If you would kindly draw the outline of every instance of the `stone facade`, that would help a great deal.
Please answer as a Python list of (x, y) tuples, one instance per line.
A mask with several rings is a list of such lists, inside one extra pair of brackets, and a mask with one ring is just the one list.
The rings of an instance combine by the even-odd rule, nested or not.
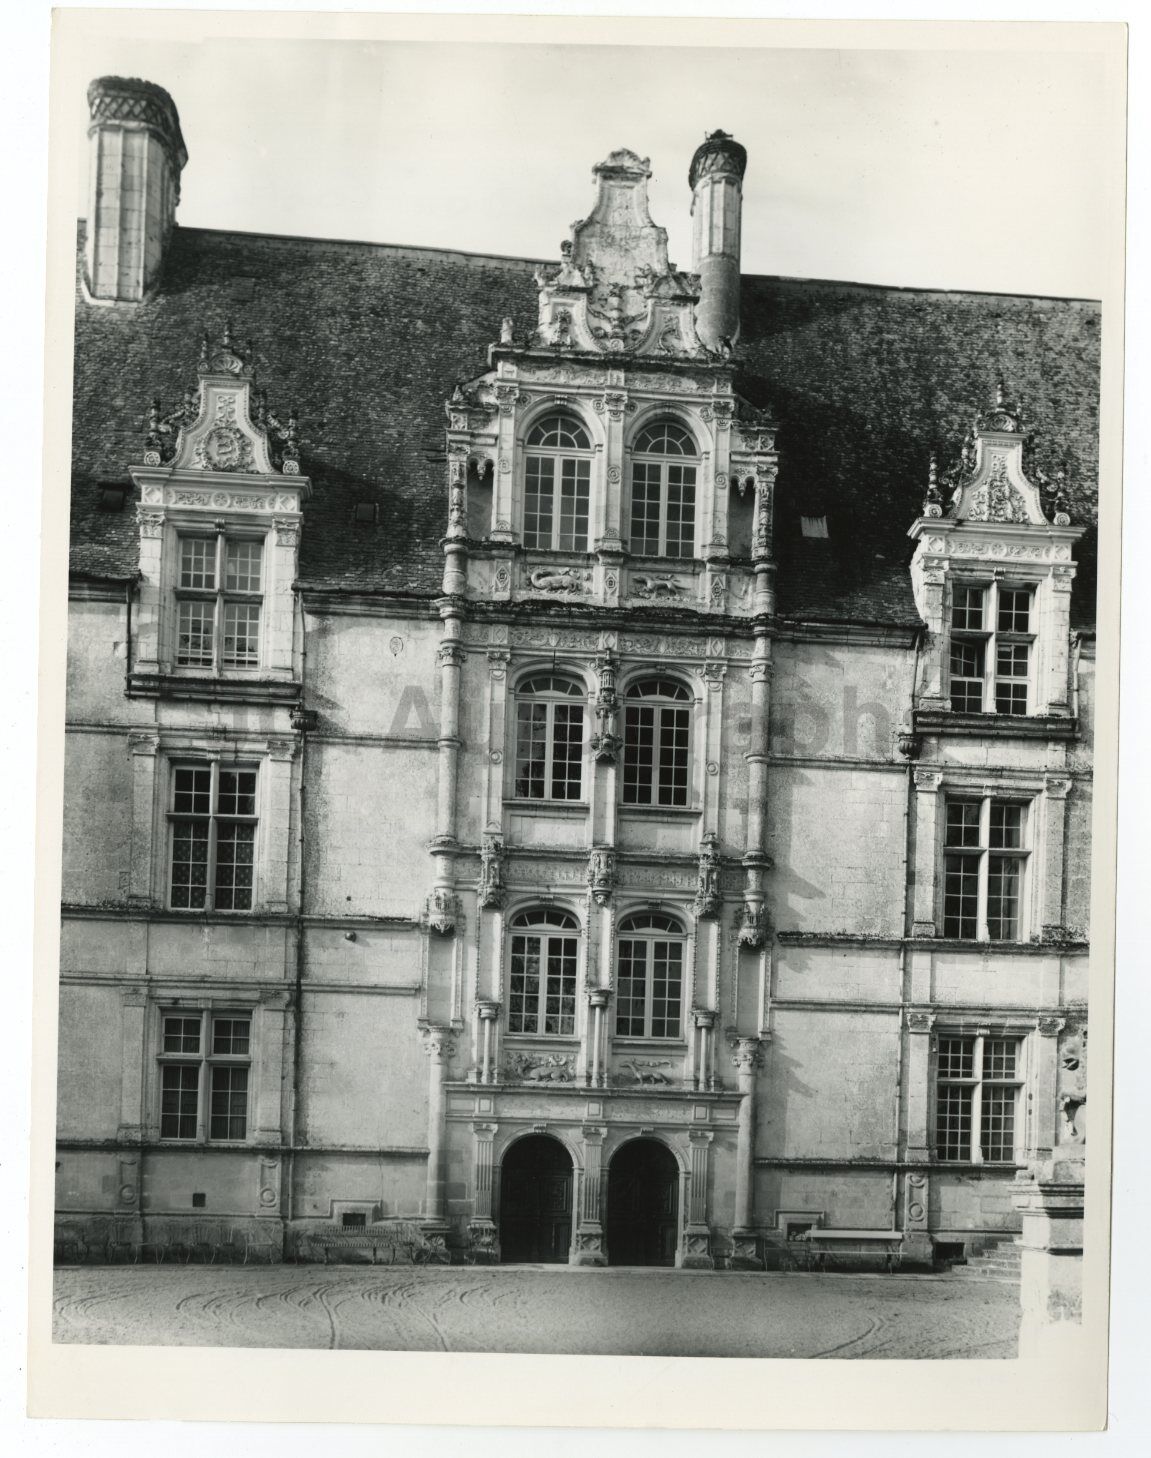
[[(1019, 1228), (1009, 1187), (1019, 1166), (1049, 1158), (1060, 1137), (1059, 1037), (1086, 1009), (1092, 640), (1069, 617), (1079, 528), (1058, 488), (1031, 470), (1022, 415), (1002, 398), (976, 419), (949, 480), (931, 468), (922, 512), (903, 521), (917, 542), (908, 580), (917, 613), (781, 614), (776, 490), (786, 482), (788, 416), (751, 403), (740, 366), (738, 236), (744, 150), (717, 132), (692, 162), (697, 258), (681, 273), (647, 210), (648, 161), (620, 150), (595, 169), (598, 200), (551, 265), (537, 269), (538, 319), (493, 316), (487, 367), (443, 392), (441, 423), (403, 426), (442, 474), (438, 498), (412, 500), (442, 541), (441, 582), (419, 592), (420, 553), (400, 554), (388, 587), (303, 570), (314, 514), (341, 489), (310, 469), (305, 422), (269, 409), (257, 387), (253, 351), (225, 330), (178, 360), (142, 313), (141, 336), (162, 375), (196, 382), (176, 412), (155, 406), (139, 450), (124, 453), (136, 510), (131, 571), (76, 570), (70, 624), (58, 1174), (61, 1220), (133, 1222), (140, 1236), (194, 1215), (257, 1229), (286, 1254), (325, 1228), (417, 1219), (434, 1258), (490, 1261), (535, 1240), (545, 1259), (763, 1266), (802, 1228), (903, 1232), (906, 1259)], [(953, 706), (957, 591), (969, 587), (1031, 605), (1020, 641), (1028, 646), (1024, 712)], [(950, 925), (944, 870), (953, 805), (1022, 807), (1015, 870), (989, 871), (996, 840), (973, 847), (975, 931)], [(540, 471), (572, 461), (543, 542)], [(946, 1098), (967, 1108), (969, 1147), (941, 1148)], [(656, 503), (650, 538), (638, 540), (639, 462)], [(554, 1176), (528, 1158), (541, 1135), (563, 1153)], [(1016, 873), (1009, 936), (995, 887)], [(668, 506), (689, 469), (695, 515)], [(106, 108), (93, 107), (94, 146), (106, 156)], [(647, 731), (662, 748), (653, 765), (636, 748)], [(948, 1081), (945, 1060), (982, 1060)]]

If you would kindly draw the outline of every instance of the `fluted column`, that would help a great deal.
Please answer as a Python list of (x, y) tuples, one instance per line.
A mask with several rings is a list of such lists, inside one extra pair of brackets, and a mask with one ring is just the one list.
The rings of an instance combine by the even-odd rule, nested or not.
[(582, 1131), (584, 1158), (584, 1167), (580, 1193), (579, 1217), (572, 1263), (578, 1265), (603, 1266), (607, 1264), (603, 1228), (600, 1218), (602, 1172), (602, 1151), (606, 1128), (598, 1125), (584, 1125)]
[(679, 1263), (682, 1267), (708, 1269), (715, 1267), (711, 1252), (710, 1231), (707, 1214), (707, 1196), (710, 1146), (714, 1136), (710, 1131), (692, 1129), (689, 1134), (690, 1157), (685, 1228)]
[(446, 1212), (446, 1080), (451, 1059), (455, 1051), (455, 1037), (451, 1027), (429, 1024), (422, 1030), (429, 1059), (428, 1114), (428, 1156), (423, 1227), (426, 1241), (432, 1248), (431, 1259), (440, 1263), (448, 1263), (447, 1239), (448, 1227)]
[(473, 1168), (474, 1178), (473, 1214), (468, 1226), (469, 1260), (474, 1264), (495, 1264), (499, 1259), (497, 1230), (493, 1218), (493, 1159), (494, 1139), (498, 1126), (489, 1122), (475, 1122), (472, 1126), (474, 1138)]
[(738, 1269), (762, 1269), (762, 1261), (758, 1247), (758, 1237), (753, 1227), (754, 1127), (756, 1073), (761, 1061), (761, 1039), (754, 1037), (738, 1037), (736, 1041), (732, 1062), (737, 1071), (738, 1088), (741, 1096), (738, 1113), (735, 1185), (735, 1211), (732, 1265)]
[(589, 999), (591, 1056), (589, 1060), (589, 1082), (592, 1087), (602, 1087), (605, 1081), (604, 1058), (605, 1018), (610, 995), (609, 988), (594, 988), (589, 993)]
[(769, 685), (772, 668), (770, 657), (770, 640), (761, 632), (756, 637), (750, 673), (751, 701), (751, 728), (749, 745), (744, 757), (748, 766), (748, 805), (746, 849), (742, 862), (745, 872), (744, 907), (739, 939), (741, 946), (761, 950), (766, 937), (766, 916), (764, 907), (763, 876), (772, 863), (764, 850), (767, 813), (767, 776), (769, 721)]
[(695, 1063), (693, 1071), (693, 1087), (711, 1090), (715, 1086), (711, 1063), (711, 1044), (716, 1017), (714, 1009), (692, 1008), (692, 1019), (696, 1037), (695, 1053)]

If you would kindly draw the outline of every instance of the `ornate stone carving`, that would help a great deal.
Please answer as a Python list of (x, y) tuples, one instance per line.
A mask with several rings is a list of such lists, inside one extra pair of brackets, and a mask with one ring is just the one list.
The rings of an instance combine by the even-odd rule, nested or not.
[(456, 1033), (449, 1025), (425, 1024), (421, 1029), (426, 1052), (433, 1060), (443, 1063), (449, 1063), (456, 1053)]
[(431, 892), (426, 900), (423, 917), (423, 923), (426, 929), (442, 935), (453, 935), (463, 916), (458, 896), (447, 888), (437, 887)]
[(454, 641), (440, 643), (437, 651), (440, 667), (459, 667), (463, 664), (465, 657), (465, 652), (462, 646)]
[(909, 761), (918, 760), (922, 750), (922, 735), (918, 733), (901, 731), (898, 736), (897, 743), (898, 751), (903, 758)]
[(616, 861), (615, 852), (608, 848), (596, 847), (591, 850), (588, 861), (587, 878), (588, 884), (595, 902), (601, 907), (607, 905), (611, 898), (616, 882)]
[(583, 595), (588, 592), (591, 579), (590, 572), (572, 567), (573, 568), (540, 568), (532, 570), (529, 574), (529, 583), (531, 588), (537, 591), (552, 593), (562, 593)]
[(670, 574), (641, 574), (631, 577), (631, 587), (634, 595), (647, 598), (665, 597), (677, 598), (682, 592), (682, 586)]
[(720, 873), (722, 865), (717, 834), (708, 831), (704, 836), (700, 847), (697, 888), (693, 904), (693, 912), (697, 919), (712, 918), (719, 914), (722, 904), (720, 885)]
[(942, 772), (937, 770), (915, 769), (914, 774), (914, 783), (917, 791), (930, 793), (939, 791), (943, 778)]
[(753, 1037), (737, 1037), (733, 1042), (732, 1065), (741, 1075), (751, 1075), (762, 1065), (762, 1047), (760, 1039)]
[(614, 1080), (619, 1083), (631, 1083), (648, 1086), (655, 1085), (670, 1085), (673, 1080), (663, 1070), (672, 1066), (671, 1060), (639, 1059), (620, 1059), (621, 1068), (628, 1070), (628, 1074), (617, 1074)]
[(1008, 479), (1006, 458), (1000, 456), (994, 462), (987, 478), (971, 496), (968, 515), (968, 519), (976, 521), (999, 522), (1028, 522), (1030, 518), (1026, 505), (1019, 491)]
[(597, 762), (613, 762), (622, 746), (622, 740), (615, 732), (618, 703), (615, 690), (616, 674), (616, 664), (612, 655), (601, 655), (597, 660), (599, 686), (595, 705), (596, 731), (591, 738), (591, 748)]
[(1061, 1125), (1057, 1142), (1061, 1144), (1084, 1144), (1086, 1139), (1087, 1070), (1087, 1026), (1067, 1030), (1060, 1047), (1058, 1071), (1058, 1102), (1061, 1119)]
[(908, 1010), (906, 1017), (906, 1025), (909, 1032), (921, 1034), (930, 1033), (934, 1023), (934, 1014), (928, 1011), (920, 1010)]
[(502, 906), (505, 892), (503, 875), (504, 850), (502, 836), (497, 832), (488, 831), (483, 834), (481, 849), (481, 871), (479, 885), (479, 898), (481, 907), (488, 909)]
[(737, 931), (737, 943), (740, 947), (751, 950), (760, 950), (764, 946), (767, 932), (767, 921), (764, 909), (749, 902), (743, 906)]
[(504, 1081), (537, 1084), (575, 1082), (575, 1060), (572, 1054), (550, 1054), (533, 1052), (509, 1053), (505, 1058), (502, 1070)]

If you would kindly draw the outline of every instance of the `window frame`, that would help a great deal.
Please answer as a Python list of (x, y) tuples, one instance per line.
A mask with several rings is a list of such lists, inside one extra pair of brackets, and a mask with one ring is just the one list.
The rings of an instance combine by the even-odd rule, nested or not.
[[(518, 911), (509, 920), (507, 1020), (507, 1032), (510, 1037), (573, 1039), (577, 1036), (577, 1011), (582, 929), (575, 914), (563, 907), (533, 906)], [(528, 995), (525, 990), (523, 1010), (516, 1007), (514, 991), (516, 943), (520, 938), (537, 940), (537, 986), (534, 996), (535, 1011), (531, 1026), (516, 1026), (527, 1021)], [(549, 1031), (547, 1027), (549, 990), (552, 980), (549, 964), (554, 954), (570, 963), (570, 974), (562, 966), (559, 975), (559, 1027)], [(570, 976), (570, 1011), (563, 1010), (564, 984)], [(571, 949), (552, 953), (552, 942), (572, 942)]]
[[(689, 427), (673, 416), (661, 415), (642, 424), (634, 435), (628, 453), (629, 458), (627, 518), (629, 551), (636, 556), (678, 560), (695, 559), (699, 527), (700, 475), (703, 462), (698, 443)], [(668, 525), (670, 488), (669, 472), (672, 466), (687, 467), (692, 473), (690, 482), (679, 482), (681, 491), (690, 487), (691, 521), (690, 535), (685, 543), (681, 528), (676, 540), (681, 548), (686, 545), (690, 550), (668, 551)], [(658, 510), (656, 516), (656, 547), (652, 551), (646, 529), (642, 535), (637, 530), (637, 491), (636, 466), (657, 469)], [(642, 449), (639, 444), (648, 432), (660, 425), (671, 426), (682, 432), (691, 446), (691, 454)], [(652, 482), (644, 481), (644, 487), (650, 489)]]
[[(646, 673), (632, 680), (622, 693), (622, 748), (620, 772), (620, 805), (628, 809), (665, 811), (693, 809), (693, 756), (694, 734), (693, 716), (696, 700), (692, 690), (678, 678), (668, 675)], [(679, 732), (674, 726), (668, 731), (667, 713), (680, 712), (686, 715), (686, 739), (682, 762), (682, 799), (660, 800), (659, 795), (663, 748), (666, 734)], [(639, 746), (631, 731), (633, 722), (632, 711), (646, 706), (654, 708), (652, 728), (649, 799), (630, 798), (629, 793), (638, 782), (630, 773)], [(644, 684), (671, 684), (679, 693), (670, 695), (638, 693)]]
[[(1039, 584), (1031, 580), (1003, 580), (999, 578), (958, 577), (952, 582), (946, 650), (947, 700), (952, 712), (993, 714), (1001, 718), (1021, 718), (1034, 714), (1037, 708), (1038, 664), (1038, 634), (1035, 629)], [(1028, 633), (1000, 628), (1001, 596), (1007, 593), (1026, 593), (1028, 600)], [(960, 593), (982, 593), (980, 628), (956, 625)], [(959, 674), (954, 671), (954, 652), (966, 646), (977, 649), (983, 657), (980, 673)], [(1016, 650), (1021, 648), (1026, 651), (1027, 671), (1023, 675), (1001, 672), (999, 664), (1000, 650)], [(957, 708), (953, 691), (956, 684), (980, 685), (978, 709), (966, 704)], [(999, 692), (1023, 684), (1025, 703), (1023, 710), (999, 707)]]
[[(558, 669), (525, 673), (519, 679), (514, 690), (511, 720), (512, 747), (511, 760), (513, 773), (511, 789), (513, 799), (534, 805), (553, 804), (568, 806), (586, 804), (585, 762), (588, 721), (586, 688), (577, 676)], [(544, 749), (543, 794), (521, 792), (521, 765), (537, 763), (522, 753), (524, 716), (521, 710), (538, 704), (544, 708)], [(578, 711), (579, 727), (576, 758), (567, 760), (569, 775), (562, 783), (576, 786), (576, 794), (558, 795), (553, 793), (556, 786), (557, 710), (564, 706)], [(553, 688), (537, 690), (528, 686), (544, 679), (567, 682), (575, 692), (564, 692)], [(569, 769), (574, 765), (577, 777), (572, 781)]]
[[(570, 412), (551, 410), (533, 421), (525, 433), (522, 451), (521, 484), (522, 488), (521, 509), (522, 544), (525, 550), (585, 554), (589, 549), (592, 525), (591, 512), (591, 479), (595, 450), (590, 432), (584, 422)], [(533, 461), (551, 461), (550, 522), (550, 538), (548, 542), (530, 541), (528, 524), (529, 480)], [(581, 496), (584, 527), (582, 537), (573, 529), (570, 544), (563, 542), (563, 498), (566, 463), (575, 465), (575, 505), (573, 526), (580, 518)], [(533, 444), (531, 438), (554, 422), (561, 422), (572, 430), (581, 433), (587, 444), (583, 446)]]
[[(167, 837), (165, 868), (165, 906), (170, 911), (195, 915), (245, 916), (257, 911), (259, 903), (259, 801), (262, 779), (260, 763), (245, 758), (236, 762), (191, 755), (173, 755), (167, 766), (167, 807), (165, 812)], [(219, 836), (221, 821), (230, 825), (251, 825), (249, 905), (245, 906), (218, 907)], [(196, 906), (176, 904), (177, 826), (183, 823), (207, 824), (207, 852), (204, 864), (204, 904)], [(222, 814), (218, 808), (221, 773), (253, 774), (254, 781), (251, 798), (255, 814)], [(205, 813), (176, 809), (179, 772), (209, 770), (209, 810)]]
[[(999, 1169), (1012, 1168), (1023, 1159), (1027, 1146), (1025, 1122), (1027, 1114), (1025, 1092), (1028, 1082), (1027, 1039), (1021, 1030), (1010, 1028), (945, 1027), (936, 1030), (933, 1045), (932, 1067), (931, 1150), (933, 1159), (944, 1166), (974, 1165)], [(986, 1090), (1012, 1089), (1012, 1123), (1010, 1152), (998, 1158), (986, 1156), (984, 1152), (986, 1125), (984, 1114)], [(948, 1154), (940, 1135), (944, 1111), (941, 1093), (945, 1089), (970, 1089), (971, 1093), (967, 1114), (969, 1125), (964, 1153)], [(943, 1044), (949, 1042), (972, 1043), (971, 1074), (965, 1075), (943, 1071)], [(988, 1044), (1011, 1044), (1015, 1050), (1011, 1077), (986, 1072)]]
[[(250, 1006), (185, 1006), (161, 1004), (159, 1008), (156, 1087), (156, 1138), (165, 1145), (181, 1147), (212, 1145), (247, 1146), (253, 1139), (253, 1096), (255, 1092), (255, 1009)], [(240, 1137), (228, 1132), (218, 1136), (212, 1132), (217, 1117), (213, 1109), (216, 1092), (216, 1073), (232, 1070), (244, 1071), (244, 1132)], [(195, 1092), (194, 1134), (165, 1133), (165, 1118), (185, 1119), (189, 1116), (179, 1107), (172, 1116), (165, 1110), (166, 1070), (195, 1069)], [(215, 1046), (216, 1023), (243, 1021), (247, 1028), (246, 1046), (241, 1053), (217, 1050)], [(197, 1047), (193, 1050), (165, 1047), (168, 1019), (179, 1019), (196, 1023)], [(230, 1110), (223, 1117), (230, 1120), (236, 1117)]]
[[(971, 943), (1009, 946), (1025, 942), (1029, 939), (1032, 859), (1036, 805), (1034, 796), (1008, 790), (996, 793), (955, 786), (944, 791), (941, 834), (940, 922), (943, 938)], [(1013, 936), (991, 935), (990, 903), (993, 858), (1018, 864), (1016, 928)], [(953, 861), (975, 864), (975, 934), (971, 935), (949, 929), (948, 900)], [(991, 844), (993, 811), (997, 807), (1018, 808), (1021, 813), (1017, 845)], [(952, 806), (979, 805), (975, 842), (954, 843), (950, 836)], [(958, 915), (962, 920), (971, 914), (960, 911)]]
[[(251, 674), (262, 670), (267, 658), (265, 602), (268, 596), (269, 551), (268, 532), (252, 526), (215, 523), (179, 522), (173, 524), (173, 547), (170, 590), (171, 612), (171, 664), (180, 675), (223, 677)], [(211, 662), (186, 662), (181, 660), (181, 640), (184, 603), (212, 603)], [(224, 657), (227, 636), (227, 609), (232, 604), (256, 607), (255, 656), (251, 661), (229, 662)], [(260, 583), (258, 591), (227, 587), (227, 552), (230, 544), (257, 544), (260, 550)], [(215, 545), (212, 559), (214, 583), (213, 588), (185, 586), (183, 582), (185, 542), (211, 542)]]
[[(690, 958), (689, 935), (679, 918), (663, 911), (633, 911), (620, 920), (615, 935), (615, 981), (616, 991), (613, 1036), (617, 1042), (633, 1041), (682, 1043), (685, 1039), (684, 1002)], [(679, 952), (678, 973), (678, 995), (675, 1001), (674, 1031), (653, 1032), (656, 975), (657, 969), (654, 947), (659, 944), (677, 947)], [(642, 1032), (624, 1031), (620, 1025), (625, 982), (635, 982), (634, 976), (625, 976), (622, 945), (626, 942), (645, 946), (643, 990), (641, 997)], [(668, 925), (661, 928), (631, 924), (663, 921)], [(668, 1007), (673, 1005), (670, 999), (665, 999)]]

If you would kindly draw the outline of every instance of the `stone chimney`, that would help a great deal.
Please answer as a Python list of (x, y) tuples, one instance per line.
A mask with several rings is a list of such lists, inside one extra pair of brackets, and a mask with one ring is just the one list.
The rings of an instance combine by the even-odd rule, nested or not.
[(136, 79), (103, 76), (89, 86), (90, 187), (85, 256), (85, 283), (94, 300), (137, 302), (145, 297), (159, 274), (179, 199), (179, 177), (187, 157), (176, 108), (169, 94), (157, 85)]
[(695, 152), (689, 171), (689, 183), (692, 189), (693, 247), (693, 270), (701, 277), (701, 296), (696, 311), (696, 330), (707, 350), (726, 354), (738, 338), (740, 326), (740, 257), (742, 182), (747, 162), (746, 150), (723, 131), (714, 131)]

